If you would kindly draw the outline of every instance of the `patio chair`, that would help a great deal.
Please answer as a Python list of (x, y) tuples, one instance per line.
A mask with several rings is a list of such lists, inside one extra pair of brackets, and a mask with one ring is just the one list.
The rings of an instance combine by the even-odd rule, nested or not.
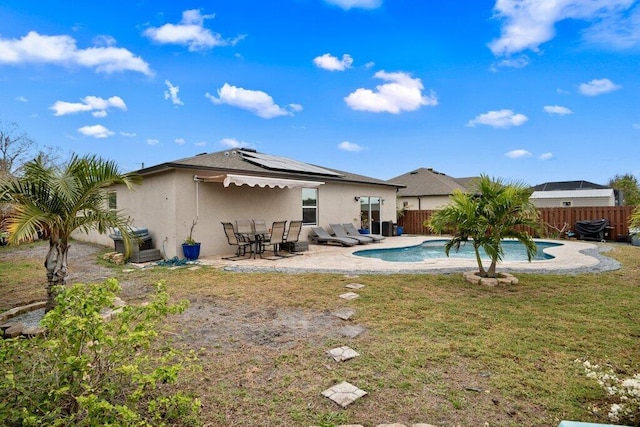
[(351, 238), (357, 240), (361, 244), (367, 244), (373, 242), (372, 238), (362, 235), (348, 235), (344, 227), (340, 224), (330, 224), (329, 226), (335, 236), (345, 238)]
[(271, 232), (268, 239), (263, 242), (264, 246), (273, 246), (273, 255), (265, 259), (275, 260), (285, 258), (285, 256), (280, 255), (278, 251), (282, 243), (284, 243), (284, 237), (286, 226), (286, 221), (274, 221), (271, 228)]
[(233, 224), (229, 222), (222, 222), (223, 228), (229, 244), (233, 246), (237, 246), (236, 252), (235, 256), (229, 257), (224, 257), (221, 259), (236, 261), (234, 260), (245, 259), (246, 255), (246, 251), (247, 247), (251, 248), (251, 242), (245, 239), (242, 235), (238, 234), (234, 228)]
[(284, 256), (296, 256), (301, 254), (294, 252), (294, 245), (299, 241), (299, 237), (301, 232), (302, 226), (303, 221), (299, 220), (294, 220), (289, 223), (289, 227), (284, 236), (284, 242), (288, 249), (289, 255), (281, 255)]
[(311, 237), (313, 241), (319, 244), (337, 243), (343, 246), (354, 246), (358, 244), (358, 240), (348, 237), (338, 237), (330, 235), (324, 228), (320, 227), (311, 227)]
[(270, 239), (270, 232), (267, 228), (265, 220), (252, 220), (252, 233), (255, 238), (256, 242), (257, 250), (261, 254), (264, 250), (265, 242)]
[[(351, 223), (344, 223), (346, 224), (342, 224), (346, 232), (349, 237), (360, 236), (362, 236), (358, 231), (355, 226)], [(370, 234), (365, 236), (373, 239), (374, 242), (379, 242), (385, 239), (385, 238), (386, 237), (377, 235)]]

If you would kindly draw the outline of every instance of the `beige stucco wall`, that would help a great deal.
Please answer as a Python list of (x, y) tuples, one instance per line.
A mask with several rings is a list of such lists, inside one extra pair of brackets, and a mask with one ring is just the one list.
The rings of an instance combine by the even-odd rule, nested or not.
[[(228, 245), (221, 222), (234, 222), (239, 219), (264, 219), (268, 224), (281, 220), (298, 220), (302, 218), (302, 189), (263, 188), (231, 185), (225, 188), (222, 183), (194, 182), (194, 175), (211, 175), (206, 172), (176, 170), (145, 177), (142, 185), (131, 192), (122, 187), (116, 188), (118, 208), (133, 219), (133, 225), (148, 228), (155, 248), (164, 250), (166, 257), (183, 257), (181, 246), (188, 234), (193, 220), (198, 219), (193, 234), (194, 239), (201, 242), (201, 256), (231, 254), (235, 249)], [(396, 222), (395, 189), (383, 186), (326, 183), (318, 188), (319, 225), (326, 226), (331, 223), (352, 222), (359, 227), (360, 204), (354, 200), (354, 196), (378, 196), (385, 199), (382, 209), (382, 219)], [(107, 236), (100, 236), (95, 231), (89, 235), (75, 234), (79, 240), (95, 242), (111, 246), (114, 242)], [(304, 226), (299, 239), (306, 240), (310, 228)]]
[(610, 197), (589, 197), (579, 198), (575, 197), (559, 198), (530, 198), (531, 202), (538, 208), (555, 207), (565, 207), (562, 202), (571, 202), (571, 207), (586, 207), (609, 206), (615, 206), (615, 199), (613, 195)]
[(434, 196), (412, 197), (401, 197), (397, 200), (399, 210), (403, 207), (403, 202), (407, 202), (408, 206), (404, 209), (409, 210), (433, 210), (440, 209), (444, 206), (448, 204), (450, 200), (448, 195), (443, 195), (441, 196)]

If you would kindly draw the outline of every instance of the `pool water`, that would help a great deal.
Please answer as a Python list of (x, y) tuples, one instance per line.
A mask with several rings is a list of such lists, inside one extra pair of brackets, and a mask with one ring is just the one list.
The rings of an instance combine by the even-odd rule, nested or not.
[[(398, 248), (370, 249), (357, 251), (353, 253), (354, 255), (371, 258), (377, 258), (391, 262), (421, 262), (428, 259), (447, 258), (444, 247), (448, 240), (432, 240), (426, 241), (419, 245)], [(517, 241), (502, 241), (504, 253), (503, 261), (527, 261), (527, 253), (524, 245)], [(475, 259), (475, 254), (472, 243), (468, 242), (461, 245), (459, 250), (451, 249), (449, 256), (451, 258), (466, 259)], [(543, 251), (547, 248), (563, 245), (561, 243), (545, 242), (536, 242), (537, 250), (537, 254), (531, 260), (545, 260), (555, 258)], [(482, 259), (491, 259), (482, 249), (480, 252)]]

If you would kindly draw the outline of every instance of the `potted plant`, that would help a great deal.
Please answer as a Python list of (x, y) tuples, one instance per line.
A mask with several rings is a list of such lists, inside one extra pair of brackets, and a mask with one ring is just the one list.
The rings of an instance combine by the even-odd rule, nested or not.
[(370, 234), (368, 223), (368, 217), (363, 214), (361, 216), (361, 228), (357, 231), (361, 234)]
[(184, 241), (182, 245), (183, 253), (185, 258), (190, 261), (193, 261), (198, 259), (200, 252), (200, 248), (201, 242), (196, 242), (193, 238), (193, 230), (196, 224), (196, 221), (193, 221), (188, 237)]

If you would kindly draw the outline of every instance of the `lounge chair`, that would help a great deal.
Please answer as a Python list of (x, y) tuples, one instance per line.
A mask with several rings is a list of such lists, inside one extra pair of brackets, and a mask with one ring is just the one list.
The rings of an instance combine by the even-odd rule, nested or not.
[(345, 238), (351, 238), (357, 240), (361, 244), (367, 244), (373, 242), (372, 238), (362, 235), (348, 235), (347, 232), (341, 224), (330, 224), (329, 226), (335, 236)]
[(311, 227), (312, 241), (313, 241), (319, 244), (327, 244), (331, 242), (340, 244), (343, 246), (354, 246), (358, 244), (358, 240), (347, 237), (343, 238), (341, 237), (331, 236), (324, 228), (320, 227)]
[(233, 224), (229, 222), (222, 222), (223, 228), (229, 244), (233, 246), (237, 246), (236, 252), (235, 256), (229, 257), (224, 257), (221, 259), (232, 260), (246, 259), (246, 251), (248, 246), (251, 250), (251, 242), (245, 239), (242, 235), (238, 234), (234, 228)]
[[(349, 237), (358, 236), (358, 235), (362, 236), (355, 227), (352, 223), (344, 223), (346, 224), (342, 224)], [(386, 237), (377, 235), (371, 234), (367, 235), (364, 236), (371, 238), (375, 242), (379, 242), (385, 239), (385, 238)]]

